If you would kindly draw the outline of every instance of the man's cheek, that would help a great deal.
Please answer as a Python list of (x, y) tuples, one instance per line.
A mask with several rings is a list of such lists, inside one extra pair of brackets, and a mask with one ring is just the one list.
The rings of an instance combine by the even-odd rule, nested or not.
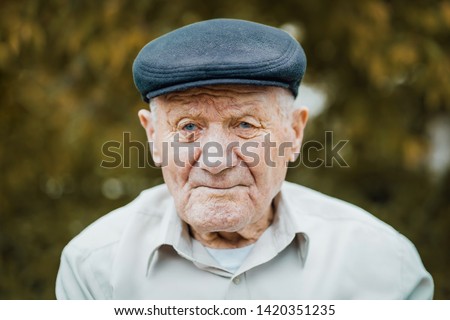
[(260, 165), (264, 153), (260, 143), (255, 141), (248, 141), (243, 143), (239, 150), (239, 153), (241, 157), (247, 166), (251, 168)]

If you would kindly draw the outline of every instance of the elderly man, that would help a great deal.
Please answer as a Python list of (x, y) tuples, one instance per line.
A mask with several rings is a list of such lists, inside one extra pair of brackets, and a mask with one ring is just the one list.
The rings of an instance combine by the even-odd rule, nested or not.
[(150, 104), (150, 110), (140, 110), (139, 118), (152, 146), (152, 157), (162, 168), (165, 184), (145, 191), (131, 203), (104, 216), (71, 241), (63, 252), (56, 288), (57, 297), (63, 299), (426, 299), (433, 296), (433, 283), (413, 245), (395, 230), (361, 209), (304, 187), (284, 181), (289, 161), (295, 160), (299, 153), (308, 110), (292, 106), (307, 64), (301, 45), (289, 35), (278, 29), (246, 21), (219, 19), (196, 23), (174, 31), (147, 44), (137, 56), (133, 68), (134, 81), (144, 100)]

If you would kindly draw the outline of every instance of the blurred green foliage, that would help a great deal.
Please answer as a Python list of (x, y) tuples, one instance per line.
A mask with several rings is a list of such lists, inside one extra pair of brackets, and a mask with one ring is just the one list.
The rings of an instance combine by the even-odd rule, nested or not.
[[(121, 141), (123, 132), (130, 132), (133, 140), (146, 141), (137, 121), (137, 110), (145, 107), (134, 87), (131, 74), (132, 61), (142, 46), (152, 39), (180, 26), (201, 20), (220, 17), (239, 18), (294, 29), (308, 56), (308, 70), (304, 82), (322, 89), (327, 95), (327, 109), (309, 123), (306, 140), (324, 140), (324, 131), (334, 131), (334, 138), (350, 140), (342, 153), (350, 168), (310, 168), (300, 167), (289, 171), (288, 179), (311, 187), (359, 205), (392, 225), (415, 243), (427, 268), (435, 278), (435, 298), (450, 299), (450, 278), (448, 274), (450, 263), (450, 175), (446, 159), (437, 167), (430, 164), (433, 152), (449, 150), (449, 140), (450, 82), (450, 2), (445, 0), (416, 1), (348, 0), (209, 1), (153, 0), (132, 1), (118, 0), (98, 1), (76, 0), (3, 0), (0, 5), (0, 217), (0, 299), (52, 299), (61, 250), (68, 241), (90, 223), (107, 212), (130, 201), (142, 190), (162, 182), (160, 170), (138, 167), (110, 169), (99, 167), (105, 158), (100, 149), (109, 140)], [(433, 139), (442, 130), (437, 146)], [(139, 159), (133, 154), (133, 164)]]

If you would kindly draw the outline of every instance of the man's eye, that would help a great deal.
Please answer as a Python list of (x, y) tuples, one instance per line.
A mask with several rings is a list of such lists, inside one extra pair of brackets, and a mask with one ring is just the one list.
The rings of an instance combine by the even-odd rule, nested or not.
[(244, 129), (250, 129), (254, 127), (253, 125), (247, 122), (240, 122), (239, 124), (239, 128)]
[(189, 123), (183, 127), (183, 130), (188, 131), (196, 131), (198, 128), (198, 126), (192, 123)]

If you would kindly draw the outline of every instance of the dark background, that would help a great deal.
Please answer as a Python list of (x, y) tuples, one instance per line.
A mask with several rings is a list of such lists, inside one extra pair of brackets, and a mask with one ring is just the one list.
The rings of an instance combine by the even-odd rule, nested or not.
[(61, 250), (68, 241), (90, 223), (107, 212), (130, 201), (142, 190), (162, 182), (161, 171), (148, 167), (139, 169), (136, 149), (131, 152), (131, 168), (106, 169), (101, 167), (103, 143), (113, 140), (122, 141), (123, 132), (130, 132), (131, 139), (145, 143), (146, 138), (138, 123), (137, 110), (145, 107), (132, 83), (131, 64), (139, 49), (150, 40), (175, 28), (200, 20), (222, 17), (246, 19), (292, 30), (303, 46), (308, 56), (308, 67), (304, 83), (321, 90), (327, 97), (324, 111), (310, 121), (305, 139), (324, 142), (325, 131), (333, 131), (335, 140), (350, 140), (341, 153), (349, 165), (346, 169), (336, 165), (313, 169), (302, 166), (290, 171), (288, 179), (359, 205), (393, 226), (415, 243), (426, 267), (435, 278), (435, 299), (450, 299), (450, 205), (449, 143), (450, 131), (450, 1), (317, 0), (211, 1), (173, 1), (1, 0), (0, 8), (0, 299), (52, 299)]

